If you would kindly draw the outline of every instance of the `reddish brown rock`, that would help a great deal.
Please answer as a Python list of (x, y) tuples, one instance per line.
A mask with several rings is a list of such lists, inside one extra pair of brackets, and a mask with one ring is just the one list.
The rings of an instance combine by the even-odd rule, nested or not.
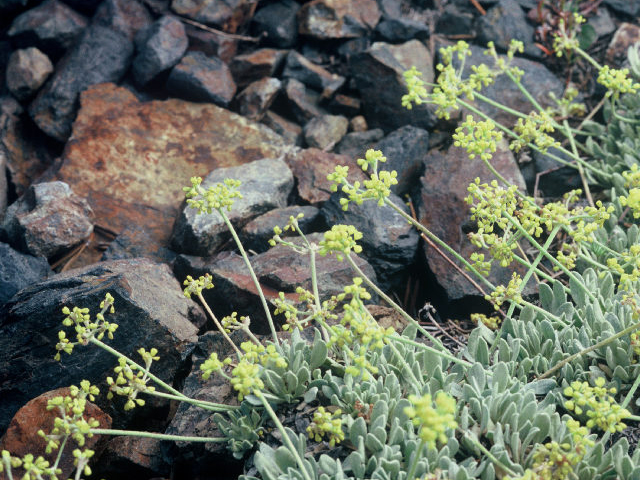
[(376, 0), (314, 0), (302, 6), (298, 14), (299, 33), (321, 39), (350, 38), (359, 37), (374, 29), (381, 16)]
[(287, 51), (270, 48), (263, 48), (250, 53), (236, 56), (230, 63), (229, 66), (235, 81), (240, 88), (265, 77), (272, 77), (286, 56)]
[(236, 96), (236, 101), (238, 108), (238, 112), (245, 117), (251, 120), (259, 121), (264, 115), (266, 111), (272, 104), (280, 90), (281, 82), (276, 78), (267, 77), (252, 83)]
[(635, 43), (640, 41), (640, 27), (630, 23), (622, 23), (615, 33), (608, 47), (606, 54), (606, 62), (617, 68), (621, 68), (626, 60), (628, 48)]
[(171, 5), (171, 9), (178, 14), (207, 25), (212, 25), (222, 28), (225, 32), (233, 33), (250, 18), (255, 4), (248, 0), (227, 0), (221, 1), (199, 0), (172, 0)]
[[(5, 434), (0, 441), (0, 450), (8, 450), (14, 457), (22, 457), (29, 453), (35, 456), (42, 456), (53, 465), (58, 451), (47, 454), (45, 452), (46, 442), (37, 434), (38, 430), (43, 430), (46, 434), (52, 430), (54, 420), (58, 415), (58, 410), (47, 410), (47, 402), (55, 397), (69, 395), (69, 388), (65, 387), (44, 393), (25, 404), (14, 416)], [(74, 469), (74, 458), (72, 454), (74, 449), (79, 448), (77, 442), (70, 439), (63, 453), (59, 466), (62, 471), (61, 478), (68, 478)], [(84, 419), (95, 418), (100, 424), (99, 428), (111, 428), (111, 417), (105, 413), (93, 403), (87, 402), (84, 415)], [(98, 434), (86, 439), (85, 448), (96, 450), (103, 439)], [(21, 469), (13, 469), (13, 478), (21, 478)], [(0, 473), (0, 479), (5, 480), (4, 475)]]
[(53, 66), (48, 57), (35, 47), (14, 51), (9, 60), (6, 72), (6, 83), (9, 90), (18, 100), (24, 101), (30, 98), (44, 83), (48, 77), (53, 71)]
[(284, 150), (284, 140), (268, 129), (212, 104), (196, 104), (174, 99), (141, 103), (129, 91), (111, 84), (102, 84), (90, 88), (81, 95), (81, 108), (74, 126), (73, 135), (63, 153), (63, 163), (57, 177), (69, 184), (76, 194), (87, 199), (95, 214), (96, 224), (118, 233), (128, 225), (136, 224), (144, 227), (158, 244), (165, 246), (184, 197), (183, 188), (192, 176), (205, 176), (214, 168), (240, 165), (257, 159), (278, 157)]
[(209, 56), (217, 56), (227, 64), (232, 61), (237, 51), (238, 40), (232, 37), (215, 33), (189, 24), (184, 25), (189, 42), (189, 49), (193, 51), (200, 51)]
[(297, 151), (286, 156), (285, 160), (292, 171), (297, 182), (299, 196), (305, 201), (315, 204), (328, 200), (331, 194), (331, 183), (327, 178), (328, 174), (334, 172), (336, 165), (349, 165), (349, 181), (362, 180), (367, 178), (364, 173), (354, 160), (347, 156), (327, 152), (314, 148)]

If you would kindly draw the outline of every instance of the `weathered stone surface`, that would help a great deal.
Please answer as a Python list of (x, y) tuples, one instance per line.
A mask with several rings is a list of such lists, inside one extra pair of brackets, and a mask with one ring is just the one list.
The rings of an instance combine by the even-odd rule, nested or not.
[[(280, 155), (284, 149), (284, 140), (269, 129), (216, 106), (208, 104), (195, 104), (173, 99), (165, 101), (139, 102), (131, 92), (109, 83), (90, 88), (82, 94), (80, 112), (74, 126), (73, 140), (66, 145), (58, 178), (68, 183), (79, 196), (87, 199), (96, 216), (96, 223), (109, 228), (117, 234), (130, 225), (143, 225), (153, 242), (160, 246), (167, 246), (173, 222), (184, 199), (183, 187), (188, 185), (191, 176), (205, 176), (214, 168), (240, 165), (253, 160)], [(85, 261), (96, 261), (101, 253), (91, 257), (91, 248)], [(104, 240), (97, 236), (96, 242)]]
[(307, 89), (303, 83), (293, 78), (288, 78), (284, 83), (283, 95), (287, 107), (293, 116), (299, 123), (303, 124), (315, 117), (321, 116), (327, 113), (324, 109), (319, 106), (320, 98), (320, 94), (310, 89)]
[(142, 225), (131, 225), (124, 228), (109, 245), (101, 257), (101, 261), (112, 260), (117, 260), (130, 258), (145, 257), (161, 263), (170, 263), (176, 256), (175, 252), (157, 243), (149, 232)]
[(92, 25), (106, 27), (120, 34), (133, 41), (138, 31), (151, 25), (153, 20), (146, 8), (139, 0), (103, 0), (92, 18)]
[(54, 74), (29, 107), (29, 112), (37, 126), (48, 135), (60, 141), (66, 141), (71, 133), (71, 126), (76, 114), (77, 102), (80, 92), (95, 84), (120, 80), (128, 68), (133, 52), (133, 44), (128, 38), (110, 29), (99, 26), (88, 27), (79, 42), (59, 63)]
[(423, 80), (428, 83), (433, 82), (433, 60), (428, 49), (419, 40), (412, 40), (403, 44), (393, 45), (381, 42), (374, 43), (369, 49), (364, 52), (353, 56), (350, 61), (350, 70), (363, 103), (363, 113), (368, 123), (371, 128), (381, 128), (386, 132), (394, 130), (404, 125), (409, 124), (425, 129), (429, 129), (435, 125), (436, 119), (431, 110), (424, 104), (409, 110), (401, 106), (401, 97), (406, 94), (406, 85), (402, 73), (414, 66), (423, 73)]
[(14, 294), (23, 288), (42, 280), (52, 273), (51, 269), (46, 259), (39, 257), (35, 257), (21, 253), (13, 249), (10, 245), (0, 242), (0, 307), (8, 302)]
[(162, 441), (157, 439), (124, 436), (113, 438), (106, 446), (97, 463), (92, 469), (97, 478), (168, 478), (170, 474), (170, 467), (163, 458), (161, 447)]
[(640, 16), (640, 5), (634, 1), (624, 0), (604, 0), (604, 3), (612, 8), (612, 9), (624, 14), (634, 17)]
[(301, 199), (314, 205), (324, 202), (329, 199), (331, 192), (331, 183), (327, 179), (328, 174), (334, 172), (336, 165), (349, 165), (349, 178), (351, 182), (358, 180), (362, 181), (367, 178), (353, 158), (343, 155), (338, 155), (313, 148), (309, 148), (289, 153), (285, 159), (297, 181), (298, 193)]
[(266, 44), (281, 48), (286, 48), (294, 46), (296, 42), (298, 34), (298, 29), (296, 15), (301, 6), (295, 0), (280, 0), (276, 2), (268, 4), (256, 12), (252, 20), (252, 30), (254, 35), (263, 36), (263, 40)]
[[(463, 199), (468, 196), (467, 186), (477, 178), (484, 182), (492, 181), (494, 177), (482, 161), (471, 161), (463, 149), (452, 147), (444, 154), (433, 151), (424, 161), (426, 170), (421, 178), (421, 192), (417, 207), (419, 222), (467, 259), (476, 249), (467, 238), (463, 226), (469, 223), (469, 206)], [(429, 266), (438, 282), (445, 290), (450, 301), (460, 300), (467, 296), (481, 296), (477, 289), (432, 248), (425, 244), (424, 249)], [(492, 165), (510, 182), (524, 189), (524, 181), (507, 143), (502, 140), (491, 161)], [(507, 284), (511, 276), (511, 269), (493, 268), (489, 280), (495, 284)]]
[[(417, 232), (399, 213), (387, 206), (379, 207), (375, 201), (368, 201), (358, 205), (351, 201), (347, 211), (343, 210), (339, 200), (343, 197), (343, 192), (335, 192), (321, 208), (321, 212), (327, 225), (343, 224), (352, 225), (363, 234), (363, 238), (358, 242), (363, 248), (362, 256), (373, 266), (381, 286), (385, 289), (394, 289), (403, 284), (407, 274), (407, 267), (414, 261), (418, 247), (419, 237)], [(408, 213), (408, 209), (401, 198), (391, 192), (389, 199)]]
[(382, 41), (393, 43), (399, 43), (408, 41), (412, 39), (423, 40), (428, 40), (430, 33), (428, 26), (417, 21), (401, 17), (397, 18), (389, 18), (385, 19), (378, 24), (375, 29), (375, 33), (379, 36)]
[(32, 185), (21, 198), (8, 207), (4, 220), (0, 226), (0, 239), (8, 243), (20, 251), (36, 256), (51, 258), (64, 252), (87, 239), (94, 229), (92, 221), (93, 213), (87, 202), (74, 194), (66, 183), (57, 181)]
[(608, 63), (618, 68), (625, 66), (628, 67), (628, 64), (624, 65), (627, 60), (627, 52), (629, 47), (640, 41), (640, 27), (630, 23), (622, 23), (618, 28), (610, 42), (605, 57)]
[(206, 55), (211, 57), (216, 56), (226, 63), (230, 63), (237, 53), (238, 39), (227, 35), (221, 35), (186, 23), (185, 28), (189, 43), (189, 49), (193, 51), (201, 51)]
[(373, 129), (360, 132), (353, 132), (346, 134), (336, 146), (334, 150), (337, 153), (348, 156), (354, 159), (363, 158), (367, 150), (374, 147), (374, 145), (384, 137), (384, 132), (380, 129)]
[(19, 48), (35, 47), (49, 55), (56, 58), (62, 55), (78, 38), (88, 23), (85, 17), (79, 14), (65, 4), (57, 0), (47, 0), (38, 6), (27, 11), (15, 18), (10, 27), (8, 34)]
[(345, 82), (345, 78), (332, 73), (308, 60), (303, 55), (292, 49), (287, 56), (285, 66), (281, 76), (288, 78), (294, 78), (308, 86), (314, 88), (323, 92), (323, 96), (328, 96), (342, 86)]
[(280, 66), (287, 54), (286, 50), (280, 50), (269, 48), (264, 48), (245, 54), (239, 55), (233, 58), (229, 65), (231, 71), (234, 79), (238, 86), (242, 87), (265, 77), (272, 77)]
[[(28, 400), (46, 391), (86, 379), (95, 384), (103, 384), (105, 377), (112, 374), (112, 370), (117, 361), (113, 355), (97, 347), (76, 347), (71, 355), (64, 355), (58, 363), (53, 357), (63, 317), (62, 308), (76, 306), (90, 308), (92, 316), (99, 312), (99, 305), (108, 291), (114, 298), (115, 313), (107, 315), (108, 320), (119, 325), (113, 340), (108, 340), (109, 345), (130, 358), (137, 358), (137, 349), (156, 347), (162, 354), (152, 367), (158, 377), (171, 384), (176, 373), (192, 350), (196, 337), (197, 328), (189, 321), (189, 311), (194, 302), (185, 298), (179, 284), (166, 265), (157, 264), (145, 259), (135, 259), (100, 263), (88, 267), (61, 273), (51, 279), (21, 290), (0, 310), (0, 347), (5, 354), (0, 367), (0, 395), (4, 399), (0, 404), (0, 432), (6, 427), (11, 416)], [(123, 418), (122, 409), (99, 405), (116, 420)], [(147, 399), (147, 406), (153, 406), (153, 399)], [(73, 332), (67, 332), (67, 337), (73, 337)]]
[[(257, 217), (245, 225), (239, 233), (240, 238), (245, 248), (250, 249), (258, 253), (262, 253), (270, 248), (268, 242), (274, 235), (274, 227), (277, 226), (283, 229), (288, 223), (291, 216), (296, 217), (301, 213), (305, 216), (298, 220), (298, 225), (301, 231), (306, 234), (314, 230), (320, 223), (319, 211), (316, 207), (310, 206), (290, 206), (283, 208), (277, 208)], [(283, 237), (294, 235), (297, 234), (288, 230), (280, 235)]]
[[(70, 392), (68, 386), (44, 393), (29, 401), (16, 412), (5, 434), (0, 440), (0, 450), (7, 450), (15, 457), (22, 457), (28, 454), (44, 457), (51, 465), (55, 463), (58, 453), (57, 449), (50, 453), (45, 452), (46, 442), (36, 433), (40, 430), (50, 434), (54, 426), (54, 421), (60, 415), (57, 409), (53, 410), (47, 410), (48, 401), (58, 397), (70, 396)], [(73, 451), (80, 447), (76, 441), (70, 438), (62, 455), (58, 465), (61, 470), (61, 477), (68, 478), (75, 469)], [(106, 429), (111, 427), (112, 419), (95, 404), (87, 400), (83, 417), (86, 421), (92, 418), (99, 422), (98, 428)], [(102, 449), (99, 444), (103, 444), (109, 438), (95, 435), (87, 439), (82, 448), (91, 449), (98, 452)], [(20, 467), (12, 470), (14, 478), (22, 478), (24, 471)]]
[(589, 25), (593, 27), (598, 38), (608, 35), (612, 33), (616, 30), (616, 26), (612, 17), (607, 8), (598, 8), (594, 16), (590, 17), (588, 21)]
[(336, 143), (339, 142), (346, 133), (348, 128), (348, 120), (346, 117), (333, 115), (324, 115), (319, 117), (315, 117), (306, 124), (303, 129), (304, 138), (308, 146), (314, 148), (318, 148), (322, 150), (331, 150)]
[(341, 38), (351, 38), (363, 36), (375, 28), (381, 16), (376, 0), (314, 0), (304, 4), (298, 13), (299, 34), (312, 36), (323, 40)]
[(533, 42), (534, 34), (534, 27), (527, 22), (526, 15), (516, 0), (499, 0), (497, 4), (488, 9), (486, 15), (479, 16), (476, 22), (476, 26), (479, 44), (485, 46), (489, 41), (493, 41), (498, 50), (507, 51), (510, 41), (513, 39), (522, 41), (524, 45), (524, 53), (529, 56), (535, 58), (541, 58), (543, 54), (542, 50), (536, 47)]
[[(0, 98), (0, 164), (6, 166), (9, 181), (18, 196), (22, 195), (26, 190), (49, 166), (53, 161), (53, 157), (48, 148), (50, 142), (43, 141), (43, 135), (38, 129), (33, 127), (19, 103), (12, 97), (8, 95)], [(6, 196), (0, 195), (0, 210), (3, 214), (6, 207)], [(2, 189), (2, 185), (6, 180), (4, 175), (0, 175), (0, 191), (7, 192), (7, 185)]]
[(361, 106), (361, 102), (359, 98), (342, 94), (335, 94), (331, 99), (327, 107), (332, 114), (350, 117), (356, 116), (360, 112)]
[(251, 120), (257, 121), (261, 120), (267, 110), (272, 104), (280, 90), (281, 86), (281, 82), (276, 78), (266, 77), (261, 80), (254, 82), (249, 85), (242, 91), (238, 94), (235, 100), (238, 112), (245, 117)]
[(474, 17), (473, 13), (457, 6), (457, 5), (450, 3), (445, 6), (443, 12), (437, 19), (435, 28), (436, 32), (445, 35), (453, 35), (468, 34), (475, 35), (475, 30), (473, 26)]
[(177, 18), (165, 15), (155, 22), (149, 27), (139, 31), (135, 38), (137, 53), (133, 61), (132, 72), (135, 79), (140, 85), (144, 85), (162, 72), (174, 66), (184, 54), (188, 46), (188, 41), (183, 24)]
[(32, 97), (35, 93), (44, 83), (48, 77), (53, 71), (53, 66), (48, 57), (35, 47), (14, 51), (9, 60), (6, 72), (6, 83), (9, 90), (18, 100), (24, 101)]
[(204, 24), (220, 27), (226, 32), (233, 33), (246, 21), (251, 10), (251, 3), (247, 0), (172, 0), (171, 5), (172, 10), (178, 14)]
[[(253, 218), (272, 209), (286, 206), (287, 199), (293, 187), (293, 176), (287, 164), (282, 159), (262, 159), (237, 167), (220, 168), (213, 171), (204, 179), (202, 185), (205, 189), (223, 181), (227, 178), (236, 179), (242, 182), (238, 190), (244, 197), (235, 201), (232, 209), (227, 215), (236, 228), (240, 228)], [(194, 208), (185, 207), (175, 223), (171, 243), (176, 252), (205, 256), (212, 254), (231, 236), (222, 218), (217, 212), (207, 215), (199, 215)]]
[(223, 61), (216, 57), (209, 57), (201, 52), (189, 52), (182, 59), (171, 71), (168, 79), (166, 88), (172, 95), (189, 100), (196, 101), (211, 102), (226, 107), (236, 93), (236, 87), (229, 69)]
[(409, 193), (417, 184), (423, 169), (423, 161), (429, 151), (429, 133), (425, 130), (408, 125), (391, 133), (374, 146), (375, 150), (381, 150), (388, 160), (379, 166), (379, 170), (397, 171), (398, 184), (392, 186), (391, 190), (400, 196)]
[(301, 146), (303, 138), (302, 131), (302, 127), (295, 123), (290, 121), (270, 110), (268, 110), (262, 118), (262, 123), (270, 128), (288, 142), (289, 144), (294, 145)]

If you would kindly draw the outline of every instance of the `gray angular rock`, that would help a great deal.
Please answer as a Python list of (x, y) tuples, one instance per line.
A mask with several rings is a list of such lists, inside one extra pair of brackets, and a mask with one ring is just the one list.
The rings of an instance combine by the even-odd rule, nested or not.
[[(361, 255), (373, 266), (381, 286), (384, 290), (397, 288), (405, 283), (407, 267), (413, 263), (418, 248), (419, 236), (417, 232), (398, 212), (387, 206), (379, 207), (375, 201), (367, 201), (358, 206), (353, 202), (349, 204), (348, 210), (344, 211), (339, 201), (343, 196), (342, 192), (335, 192), (321, 208), (321, 212), (327, 225), (345, 224), (352, 225), (363, 234), (363, 238), (358, 242), (363, 248)], [(389, 199), (408, 214), (408, 209), (401, 198), (391, 192)]]
[(38, 6), (25, 12), (14, 19), (8, 32), (8, 34), (19, 48), (36, 47), (54, 58), (61, 56), (78, 38), (88, 23), (86, 18), (58, 0), (47, 0)]
[(176, 13), (201, 23), (214, 26), (225, 27), (225, 32), (234, 33), (247, 19), (247, 14), (251, 11), (249, 0), (172, 0), (171, 5), (171, 9)]
[(475, 25), (477, 30), (478, 40), (480, 45), (485, 46), (489, 41), (493, 41), (497, 49), (503, 51), (507, 50), (512, 39), (519, 40), (524, 43), (524, 53), (528, 56), (535, 58), (542, 58), (543, 52), (533, 44), (534, 34), (534, 27), (527, 22), (526, 15), (516, 0), (500, 0), (497, 4), (487, 10), (486, 15), (479, 16)]
[(435, 125), (436, 119), (431, 107), (424, 104), (409, 110), (401, 106), (401, 97), (406, 94), (406, 85), (402, 73), (414, 66), (423, 73), (423, 80), (428, 83), (433, 82), (433, 60), (428, 49), (417, 39), (399, 45), (377, 42), (364, 52), (354, 55), (349, 61), (349, 69), (361, 98), (363, 113), (371, 128), (382, 128), (386, 133), (408, 124), (429, 130)]
[(169, 263), (175, 258), (176, 254), (167, 248), (158, 244), (157, 240), (154, 240), (145, 226), (133, 224), (127, 227), (119, 233), (117, 237), (112, 241), (104, 252), (100, 260), (102, 261), (144, 257), (148, 258), (160, 263)]
[(435, 32), (445, 35), (453, 35), (468, 34), (475, 35), (475, 30), (473, 27), (474, 16), (472, 12), (468, 11), (463, 8), (459, 7), (455, 4), (449, 3), (444, 8), (440, 16), (438, 16), (435, 27)]
[(92, 18), (92, 25), (105, 27), (125, 36), (128, 40), (133, 41), (138, 31), (152, 25), (153, 19), (144, 5), (138, 0), (103, 0), (100, 4)]
[[(257, 216), (275, 208), (286, 206), (288, 197), (293, 187), (293, 176), (287, 164), (281, 159), (262, 159), (237, 167), (222, 168), (212, 171), (201, 184), (205, 189), (230, 178), (242, 181), (238, 191), (243, 195), (243, 199), (236, 199), (231, 210), (227, 215), (236, 228), (240, 228), (249, 221)], [(176, 252), (205, 256), (213, 254), (230, 236), (222, 217), (216, 212), (209, 215), (197, 215), (195, 209), (185, 207), (178, 218), (174, 227), (171, 243)]]
[(138, 84), (143, 85), (147, 83), (159, 74), (177, 64), (184, 54), (188, 46), (188, 41), (183, 24), (177, 18), (165, 15), (155, 22), (149, 27), (139, 31), (135, 38), (137, 53), (133, 61), (132, 70), (134, 78)]
[(201, 52), (188, 52), (170, 72), (166, 87), (170, 94), (188, 100), (214, 103), (218, 105), (226, 107), (233, 98), (236, 92), (236, 86), (230, 71), (226, 64), (218, 57), (210, 57)]
[(235, 56), (229, 64), (233, 77), (239, 87), (243, 87), (255, 81), (257, 81), (265, 77), (274, 77), (276, 72), (286, 57), (288, 51), (269, 48), (263, 48), (248, 53)]
[(429, 150), (429, 136), (428, 131), (408, 125), (392, 132), (375, 145), (374, 149), (381, 151), (388, 160), (379, 166), (379, 170), (396, 170), (398, 183), (390, 189), (399, 196), (409, 193), (417, 184), (423, 169), (423, 161)]
[(298, 13), (298, 19), (299, 33), (322, 40), (359, 37), (367, 35), (377, 24), (381, 15), (379, 8), (375, 0), (314, 0), (304, 4)]
[(384, 137), (384, 132), (380, 129), (373, 129), (360, 132), (355, 132), (347, 133), (334, 148), (335, 153), (346, 155), (354, 159), (363, 158), (367, 150), (374, 147), (374, 145)]
[(281, 77), (288, 78), (294, 78), (308, 86), (323, 92), (323, 96), (328, 97), (345, 83), (345, 78), (332, 73), (320, 66), (315, 64), (296, 51), (292, 49), (287, 56), (283, 72)]
[(314, 148), (318, 148), (324, 150), (331, 150), (344, 136), (347, 132), (349, 123), (347, 117), (332, 115), (325, 115), (311, 119), (303, 128), (303, 132), (305, 140), (308, 146)]
[(93, 231), (93, 213), (86, 200), (77, 197), (65, 182), (57, 181), (32, 185), (27, 191), (24, 196), (8, 207), (4, 220), (0, 226), (0, 238), (22, 252), (37, 256), (51, 258), (66, 251), (87, 239)]
[[(283, 229), (287, 224), (291, 216), (296, 217), (300, 212), (305, 216), (297, 221), (301, 231), (305, 234), (315, 230), (320, 222), (319, 209), (312, 206), (288, 206), (290, 207), (278, 208), (257, 217), (245, 225), (239, 233), (240, 238), (246, 249), (250, 249), (258, 253), (262, 253), (270, 248), (268, 242), (273, 237), (274, 233), (273, 228), (277, 226)], [(280, 235), (283, 237), (295, 235), (292, 231), (287, 231)]]
[[(152, 371), (165, 382), (172, 383), (176, 374), (190, 354), (197, 339), (197, 329), (190, 321), (190, 312), (195, 303), (185, 298), (178, 283), (167, 266), (154, 263), (145, 259), (134, 259), (99, 263), (88, 267), (61, 273), (50, 279), (23, 289), (0, 309), (0, 348), (4, 353), (0, 366), (0, 378), (4, 379), (0, 386), (0, 432), (5, 429), (10, 418), (26, 401), (48, 390), (72, 384), (78, 385), (83, 378), (106, 389), (105, 377), (112, 374), (118, 360), (111, 354), (95, 346), (76, 346), (72, 355), (63, 354), (61, 361), (54, 360), (55, 346), (58, 341), (58, 332), (64, 329), (62, 307), (89, 307), (92, 317), (99, 312), (99, 305), (108, 292), (113, 296), (115, 313), (106, 315), (108, 320), (119, 325), (113, 340), (104, 340), (112, 347), (131, 358), (139, 358), (137, 351), (140, 347), (159, 349), (161, 359), (153, 363)], [(107, 405), (106, 410), (114, 419), (114, 427), (123, 423), (123, 409)], [(154, 399), (147, 399), (147, 408), (154, 405)], [(67, 332), (68, 338), (74, 338), (73, 332)]]
[(56, 71), (29, 107), (29, 113), (38, 127), (48, 135), (60, 141), (66, 141), (71, 132), (71, 126), (76, 114), (79, 94), (88, 87), (99, 83), (116, 82), (121, 79), (129, 66), (133, 51), (133, 43), (126, 37), (108, 28), (97, 26), (88, 27), (77, 45), (67, 53), (57, 66)]
[(417, 21), (401, 17), (396, 18), (389, 18), (385, 19), (378, 24), (375, 29), (375, 33), (379, 36), (382, 41), (393, 43), (402, 43), (413, 39), (426, 40), (430, 37), (430, 32), (428, 26)]
[(302, 128), (296, 123), (292, 122), (270, 110), (267, 110), (261, 120), (261, 122), (283, 138), (290, 144), (293, 145), (301, 146), (303, 141)]
[(604, 3), (610, 7), (614, 10), (627, 15), (634, 17), (640, 16), (640, 4), (633, 0), (604, 0)]
[(276, 2), (268, 4), (257, 11), (252, 20), (252, 30), (255, 35), (263, 36), (264, 43), (280, 48), (286, 48), (294, 46), (296, 42), (298, 34), (297, 21), (296, 16), (301, 6), (294, 0), (280, 0)]
[(294, 118), (298, 123), (303, 124), (315, 117), (323, 116), (327, 113), (323, 108), (319, 106), (320, 100), (320, 94), (311, 89), (307, 89), (303, 83), (293, 78), (289, 78), (283, 82), (283, 92), (284, 102)]
[(6, 72), (6, 83), (9, 90), (18, 100), (25, 101), (34, 95), (38, 89), (42, 86), (54, 69), (52, 64), (48, 57), (35, 47), (14, 51), (10, 57)]
[(235, 102), (237, 106), (237, 111), (245, 117), (255, 121), (260, 121), (279, 93), (281, 88), (281, 83), (279, 79), (270, 77), (266, 77), (250, 84), (236, 96)]
[(16, 292), (32, 284), (37, 283), (46, 278), (53, 272), (45, 258), (22, 254), (7, 244), (0, 242), (0, 307), (8, 302)]

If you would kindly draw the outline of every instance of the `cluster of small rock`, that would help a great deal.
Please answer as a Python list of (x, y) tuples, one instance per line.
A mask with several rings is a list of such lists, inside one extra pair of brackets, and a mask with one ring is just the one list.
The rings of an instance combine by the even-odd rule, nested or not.
[[(0, 227), (0, 384), (0, 433), (9, 427), (0, 447), (18, 452), (38, 441), (23, 434), (39, 430), (28, 411), (42, 409), (51, 391), (87, 379), (100, 384), (116, 363), (110, 355), (85, 347), (59, 362), (52, 360), (64, 306), (97, 307), (107, 291), (115, 297), (116, 312), (110, 320), (120, 325), (112, 346), (130, 357), (142, 346), (159, 348), (158, 376), (197, 397), (228, 402), (233, 395), (223, 384), (201, 382), (197, 365), (214, 349), (223, 357), (225, 347), (197, 303), (182, 297), (180, 283), (188, 275), (212, 274), (216, 287), (205, 294), (216, 315), (249, 315), (256, 333), (267, 333), (265, 318), (252, 281), (219, 216), (199, 216), (185, 207), (183, 188), (192, 176), (203, 176), (205, 187), (229, 177), (239, 179), (243, 196), (230, 213), (269, 299), (282, 291), (293, 301), (296, 286), (311, 287), (307, 261), (283, 246), (267, 249), (274, 225), (284, 226), (292, 214), (305, 213), (300, 227), (314, 240), (333, 223), (354, 224), (364, 235), (358, 265), (385, 290), (403, 291), (412, 270), (430, 271), (449, 302), (468, 298), (478, 292), (393, 211), (368, 203), (343, 211), (325, 176), (337, 165), (349, 165), (353, 181), (365, 178), (355, 162), (369, 148), (381, 149), (399, 178), (391, 199), (407, 211), (406, 198), (411, 197), (418, 220), (467, 257), (473, 249), (463, 229), (468, 220), (465, 188), (474, 178), (492, 178), (482, 163), (470, 161), (463, 151), (443, 145), (449, 125), (438, 121), (429, 105), (403, 110), (399, 101), (405, 90), (402, 73), (414, 64), (432, 82), (438, 47), (460, 37), (476, 43), (467, 65), (487, 61), (480, 46), (491, 40), (503, 51), (512, 37), (525, 41), (525, 55), (514, 62), (525, 72), (523, 83), (542, 105), (551, 105), (548, 92), (561, 96), (564, 84), (544, 66), (541, 51), (533, 45), (534, 25), (526, 18), (538, 0), (485, 0), (486, 16), (466, 0), (330, 0), (257, 2), (253, 0), (0, 0), (0, 172)], [(98, 474), (141, 478), (200, 475), (215, 464), (219, 479), (230, 461), (222, 445), (161, 447), (160, 442), (142, 438), (102, 443)], [(195, 407), (182, 406), (174, 416), (167, 402), (149, 402), (143, 413), (126, 414), (101, 402), (103, 426), (151, 425), (155, 430), (186, 435), (216, 435), (210, 418)], [(626, 46), (640, 39), (640, 29), (629, 20), (640, 15), (640, 2), (604, 0), (592, 22), (600, 39), (612, 37), (606, 59), (616, 66), (625, 58)], [(536, 156), (527, 165), (519, 165), (505, 142), (496, 152), (494, 165), (507, 178), (524, 189), (536, 174), (557, 167), (548, 157)], [(339, 292), (354, 275), (345, 264), (327, 256), (318, 260), (320, 290), (326, 297)], [(502, 79), (483, 93), (523, 112), (531, 108), (515, 87)], [(563, 168), (542, 178), (541, 187), (550, 196), (576, 185), (576, 177)], [(493, 272), (494, 283), (508, 282), (505, 272)], [(510, 117), (482, 106), (501, 121)]]

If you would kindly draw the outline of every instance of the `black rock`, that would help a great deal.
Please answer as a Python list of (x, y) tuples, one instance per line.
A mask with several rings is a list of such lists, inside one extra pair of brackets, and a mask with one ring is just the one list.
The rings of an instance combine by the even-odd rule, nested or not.
[(28, 5), (28, 0), (0, 0), (0, 13), (7, 14), (11, 14), (24, 9)]
[(29, 107), (29, 113), (40, 129), (50, 136), (60, 141), (66, 141), (71, 132), (71, 126), (76, 114), (79, 93), (91, 85), (107, 82), (116, 82), (121, 79), (129, 66), (133, 51), (133, 43), (126, 37), (108, 28), (93, 25), (88, 27), (77, 45), (69, 51), (57, 66), (56, 71)]
[(70, 6), (75, 10), (89, 16), (93, 15), (95, 11), (99, 5), (103, 0), (61, 0)]
[(133, 41), (138, 31), (151, 25), (153, 20), (146, 8), (141, 4), (139, 0), (103, 0), (92, 19), (92, 25), (106, 27), (125, 36), (130, 40)]
[[(105, 315), (106, 319), (119, 325), (113, 340), (105, 340), (109, 345), (130, 358), (139, 360), (138, 349), (155, 347), (161, 352), (159, 361), (153, 362), (152, 371), (165, 382), (172, 383), (175, 375), (190, 354), (196, 339), (197, 328), (189, 321), (194, 302), (185, 298), (178, 283), (167, 266), (156, 264), (144, 258), (100, 263), (84, 268), (61, 273), (51, 279), (22, 289), (0, 310), (0, 348), (4, 353), (0, 366), (0, 398), (0, 433), (4, 430), (14, 413), (27, 401), (46, 391), (72, 384), (78, 385), (81, 380), (86, 379), (105, 388), (105, 377), (113, 374), (113, 367), (118, 364), (115, 356), (96, 346), (76, 346), (72, 355), (63, 354), (60, 362), (53, 359), (59, 331), (66, 330), (69, 338), (76, 339), (72, 329), (64, 328), (62, 324), (62, 307), (89, 307), (93, 319), (99, 311), (99, 305), (108, 292), (113, 296), (115, 313)], [(121, 409), (108, 406), (108, 413), (113, 416), (116, 424), (122, 417)], [(153, 404), (153, 400), (147, 399), (147, 404)]]
[[(437, 19), (435, 29), (436, 33), (447, 35), (475, 34), (473, 27), (474, 16), (472, 12), (459, 7), (455, 4), (446, 4), (442, 13)], [(465, 6), (469, 4), (469, 2), (465, 2)]]
[(300, 6), (295, 0), (281, 0), (280, 1), (268, 4), (256, 12), (252, 20), (252, 30), (255, 36), (261, 35), (265, 44), (281, 48), (288, 48), (294, 46), (296, 42), (298, 32), (296, 16)]
[(149, 27), (138, 32), (135, 39), (137, 54), (133, 60), (132, 71), (134, 78), (139, 85), (144, 85), (161, 73), (177, 64), (184, 54), (188, 46), (188, 41), (183, 24), (177, 18), (169, 16), (163, 16)]
[(375, 33), (379, 36), (382, 41), (393, 43), (401, 43), (412, 39), (425, 40), (429, 38), (430, 32), (428, 26), (419, 22), (405, 18), (391, 18), (383, 20), (376, 26)]
[[(535, 166), (536, 175), (539, 176), (538, 188), (545, 197), (558, 197), (573, 189), (583, 188), (581, 178), (577, 169), (562, 165), (561, 163), (545, 154), (533, 151), (533, 158)], [(550, 148), (547, 152), (568, 161), (572, 160), (567, 155), (555, 148)]]
[(604, 3), (616, 11), (630, 16), (632, 17), (636, 17), (640, 16), (640, 3), (635, 0), (604, 0)]
[(35, 47), (55, 59), (60, 57), (78, 38), (88, 23), (86, 18), (58, 0), (48, 0), (40, 5), (27, 11), (15, 18), (7, 34), (19, 48)]
[(13, 296), (17, 292), (23, 288), (36, 283), (46, 278), (53, 273), (46, 259), (42, 257), (36, 257), (18, 252), (5, 243), (0, 243), (0, 307), (8, 302)]
[(334, 148), (334, 152), (350, 156), (352, 158), (364, 158), (367, 149), (373, 148), (373, 146), (384, 137), (384, 132), (380, 129), (373, 129), (362, 132), (353, 132), (346, 134)]

